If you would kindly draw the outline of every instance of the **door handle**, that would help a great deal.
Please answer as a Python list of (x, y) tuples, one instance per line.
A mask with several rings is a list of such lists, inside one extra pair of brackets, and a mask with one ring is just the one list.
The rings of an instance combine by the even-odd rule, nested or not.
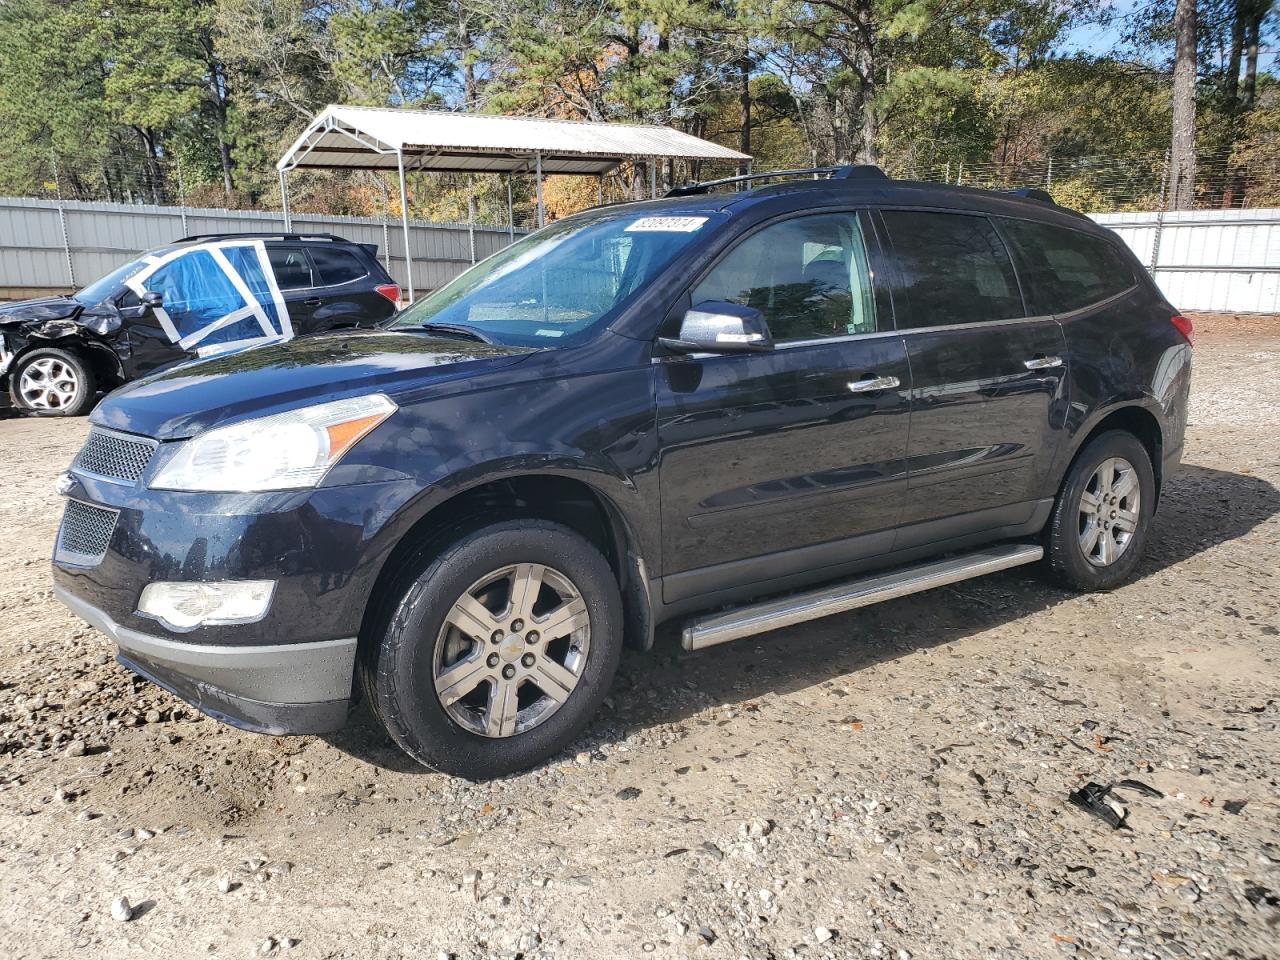
[(319, 306), (322, 302), (322, 298), (308, 298), (303, 301), (304, 305), (311, 306)]
[(854, 393), (864, 393), (896, 388), (900, 386), (899, 378), (892, 376), (883, 376), (847, 382), (848, 389)]
[(1055, 356), (1039, 356), (1024, 361), (1024, 366), (1029, 370), (1035, 370), (1061, 367), (1063, 363), (1061, 357)]

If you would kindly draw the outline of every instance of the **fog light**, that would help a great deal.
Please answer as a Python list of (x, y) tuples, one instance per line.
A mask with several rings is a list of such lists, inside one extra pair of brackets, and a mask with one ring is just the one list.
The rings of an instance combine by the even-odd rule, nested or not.
[(204, 625), (220, 625), (250, 623), (261, 619), (270, 607), (275, 581), (224, 581), (220, 582), (159, 582), (148, 584), (144, 589), (138, 604), (138, 614), (158, 620), (172, 630), (185, 631)]

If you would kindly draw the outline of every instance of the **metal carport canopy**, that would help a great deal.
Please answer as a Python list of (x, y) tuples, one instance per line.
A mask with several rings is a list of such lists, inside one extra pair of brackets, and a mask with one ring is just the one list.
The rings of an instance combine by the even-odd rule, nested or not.
[[(300, 168), (397, 170), (400, 181), (402, 220), (408, 259), (408, 218), (404, 175), (406, 171), (473, 173), (531, 173), (536, 176), (539, 227), (544, 221), (541, 184), (542, 175), (550, 173), (602, 176), (627, 160), (649, 162), (651, 192), (655, 192), (655, 161), (676, 159), (750, 163), (750, 156), (668, 127), (571, 121), (418, 110), (330, 105), (319, 113), (278, 162), (286, 227), (289, 223), (286, 172)], [(413, 298), (412, 271), (409, 267), (409, 297)]]

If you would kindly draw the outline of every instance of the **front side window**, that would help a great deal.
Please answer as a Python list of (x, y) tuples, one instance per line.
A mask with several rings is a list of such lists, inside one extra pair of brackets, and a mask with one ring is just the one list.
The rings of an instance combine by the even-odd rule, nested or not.
[(562, 220), (505, 248), (399, 314), (391, 324), (396, 328), (428, 327), (434, 324), (471, 328), (496, 343), (554, 348), (574, 342), (612, 321), (635, 295), (645, 287), (696, 238), (712, 230), (718, 214), (646, 215), (630, 210), (603, 210)]
[(708, 301), (727, 301), (761, 310), (776, 342), (844, 336), (875, 331), (876, 324), (866, 251), (856, 213), (834, 213), (799, 217), (772, 224), (747, 237), (725, 256), (690, 292), (693, 306)]
[(1009, 254), (991, 222), (982, 215), (886, 210), (881, 213), (893, 245), (905, 307), (897, 311), (900, 328), (914, 328), (975, 323), (1024, 317), (1024, 308)]
[(1130, 263), (1119, 251), (1104, 239), (1066, 228), (1035, 222), (1002, 218), (999, 224), (1015, 249), (1019, 271), (1031, 310), (1040, 315), (1060, 314), (1079, 309), (1108, 298), (1133, 286), (1135, 279)]

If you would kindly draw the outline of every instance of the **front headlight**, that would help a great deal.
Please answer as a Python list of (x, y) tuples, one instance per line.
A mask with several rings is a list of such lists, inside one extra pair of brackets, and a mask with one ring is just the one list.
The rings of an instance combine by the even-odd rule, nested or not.
[(327, 472), (357, 442), (398, 408), (386, 395), (376, 394), (321, 404), (218, 428), (185, 442), (174, 457), (160, 469), (148, 486), (155, 489), (219, 492), (250, 492), (315, 487)]

